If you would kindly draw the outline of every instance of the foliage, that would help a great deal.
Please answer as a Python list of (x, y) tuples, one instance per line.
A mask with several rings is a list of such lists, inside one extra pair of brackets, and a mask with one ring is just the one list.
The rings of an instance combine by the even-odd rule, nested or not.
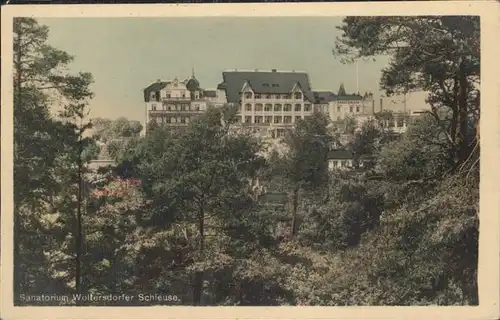
[[(86, 119), (91, 79), (90, 74), (70, 75), (63, 70), (72, 57), (45, 44), (48, 30), (31, 19), (15, 19), (14, 135), (15, 149), (15, 293), (153, 293), (177, 295), (182, 305), (477, 305), (478, 218), (479, 196), (479, 135), (464, 149), (463, 139), (474, 130), (462, 127), (463, 111), (471, 118), (475, 117), (475, 44), (455, 22), (475, 27), (474, 18), (438, 17), (364, 17), (344, 19), (341, 45), (361, 56), (392, 53), (394, 60), (383, 74), (383, 84), (390, 90), (422, 88), (430, 91), (431, 104), (447, 106), (449, 113), (432, 113), (411, 122), (406, 133), (396, 136), (368, 121), (358, 130), (346, 128), (352, 138), (345, 146), (355, 155), (355, 170), (329, 172), (327, 162), (330, 145), (341, 139), (338, 133), (331, 137), (327, 119), (319, 113), (299, 122), (286, 140), (288, 153), (272, 152), (264, 158), (265, 145), (250, 135), (231, 131), (238, 110), (230, 105), (210, 109), (180, 132), (150, 122), (146, 136), (139, 136), (141, 125), (123, 118), (117, 120), (93, 119), (94, 137), (84, 138), (91, 125)], [(87, 163), (100, 151), (96, 138), (105, 141), (117, 165), (96, 171), (87, 169)], [(452, 72), (448, 59), (461, 58), (461, 71)], [(393, 119), (391, 112), (377, 113), (376, 121)], [(448, 102), (440, 83), (457, 95)], [(412, 45), (402, 51), (391, 46), (402, 41)], [(56, 115), (50, 112), (57, 102), (63, 110)], [(464, 75), (469, 84), (465, 91), (462, 81)], [(457, 75), (458, 86), (448, 81)], [(452, 36), (437, 37), (438, 31)], [(107, 301), (103, 305), (121, 304)]]

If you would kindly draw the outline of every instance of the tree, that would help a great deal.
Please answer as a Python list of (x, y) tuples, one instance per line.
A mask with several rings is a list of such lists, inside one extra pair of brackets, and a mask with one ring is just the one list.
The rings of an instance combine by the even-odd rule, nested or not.
[(120, 117), (114, 120), (100, 118), (96, 118), (92, 119), (93, 129), (93, 135), (98, 139), (104, 142), (120, 139), (127, 138), (135, 138), (139, 137), (139, 135), (143, 128), (142, 124), (138, 121), (134, 120), (129, 120), (124, 117)]
[(382, 72), (381, 85), (388, 95), (399, 92), (405, 92), (413, 90), (422, 90), (430, 92), (427, 100), (432, 106), (431, 113), (446, 134), (455, 151), (457, 164), (465, 161), (473, 147), (471, 139), (471, 125), (479, 118), (480, 44), (480, 32), (479, 17), (459, 16), (434, 16), (430, 17), (351, 17), (345, 18), (342, 25), (338, 27), (343, 33), (337, 40), (334, 53), (343, 56), (345, 61), (351, 61), (360, 57), (371, 57), (388, 54), (392, 58), (390, 64)]
[[(203, 283), (210, 274), (206, 272), (213, 269), (212, 264), (218, 262), (211, 259), (210, 251), (217, 256), (216, 252), (224, 250), (226, 245), (218, 251), (213, 251), (219, 244), (219, 240), (229, 236), (235, 238), (243, 236), (246, 232), (242, 227), (252, 207), (251, 183), (264, 160), (258, 155), (261, 146), (250, 136), (229, 134), (230, 125), (235, 121), (235, 108), (227, 107), (209, 109), (201, 118), (191, 122), (182, 134), (170, 134), (171, 143), (161, 135), (163, 129), (159, 127), (145, 137), (145, 141), (155, 141), (150, 152), (156, 155), (137, 158), (138, 173), (145, 181), (145, 195), (151, 201), (147, 209), (149, 213), (144, 222), (149, 226), (170, 229), (179, 224), (185, 226), (189, 243), (197, 245), (194, 249), (184, 253), (179, 263), (183, 266), (185, 271), (193, 271), (192, 287), (193, 291), (192, 304), (199, 305), (203, 303), (204, 292)], [(159, 140), (167, 141), (168, 148), (164, 148)]]
[(286, 140), (290, 150), (286, 158), (286, 171), (285, 175), (291, 186), (292, 192), (292, 228), (291, 235), (294, 236), (297, 232), (297, 217), (299, 190), (310, 191), (318, 190), (325, 186), (328, 181), (328, 168), (327, 157), (331, 140), (327, 127), (328, 121), (325, 116), (319, 113), (314, 113), (313, 116), (297, 123), (295, 129)]
[[(44, 281), (51, 285), (50, 274), (51, 267), (48, 260), (39, 253), (37, 241), (48, 250), (53, 250), (58, 240), (43, 241), (43, 234), (51, 238), (50, 224), (44, 215), (54, 209), (55, 202), (60, 199), (61, 192), (66, 186), (61, 183), (61, 167), (77, 165), (80, 176), (82, 165), (82, 153), (89, 141), (82, 138), (82, 133), (88, 127), (82, 123), (75, 124), (74, 120), (83, 119), (86, 101), (93, 96), (89, 89), (93, 77), (88, 73), (80, 73), (76, 75), (67, 74), (64, 69), (74, 58), (64, 52), (47, 45), (48, 28), (40, 25), (33, 18), (15, 18), (14, 23), (14, 180), (15, 205), (14, 220), (15, 248), (14, 253), (16, 266), (15, 281), (15, 290), (40, 290), (40, 286), (45, 286)], [(63, 107), (57, 118), (52, 116), (50, 103), (57, 99)], [(78, 225), (69, 223), (70, 233), (78, 235)], [(77, 221), (81, 218), (76, 210), (71, 212)], [(78, 177), (71, 181), (80, 185)], [(78, 206), (82, 203), (77, 199)], [(65, 210), (71, 210), (69, 205)]]
[(370, 121), (363, 124), (361, 131), (355, 133), (351, 141), (347, 144), (347, 148), (353, 155), (353, 164), (354, 168), (358, 169), (362, 163), (366, 169), (371, 169), (374, 165), (376, 154), (382, 141), (382, 132), (376, 127), (374, 123)]

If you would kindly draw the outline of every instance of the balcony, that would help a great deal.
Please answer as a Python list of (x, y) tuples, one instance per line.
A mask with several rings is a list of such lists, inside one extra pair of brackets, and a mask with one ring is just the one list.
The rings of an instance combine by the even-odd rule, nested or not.
[(201, 110), (149, 110), (149, 115), (153, 116), (172, 115), (176, 114), (180, 115), (185, 114), (191, 115), (196, 114), (201, 114), (205, 111)]
[(163, 97), (162, 96), (161, 101), (166, 102), (183, 102), (188, 103), (192, 101), (190, 97)]

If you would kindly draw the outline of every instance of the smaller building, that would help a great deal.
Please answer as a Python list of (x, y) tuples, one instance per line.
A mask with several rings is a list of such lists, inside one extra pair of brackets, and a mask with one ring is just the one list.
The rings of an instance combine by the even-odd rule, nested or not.
[(337, 170), (345, 170), (353, 168), (353, 155), (350, 151), (346, 150), (331, 150), (328, 154), (328, 168), (330, 171)]

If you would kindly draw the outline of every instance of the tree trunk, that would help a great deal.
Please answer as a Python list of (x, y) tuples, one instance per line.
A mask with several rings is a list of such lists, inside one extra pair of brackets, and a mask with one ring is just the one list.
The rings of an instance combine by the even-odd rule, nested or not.
[(296, 235), (297, 231), (297, 221), (298, 201), (298, 192), (299, 190), (296, 186), (293, 191), (292, 198), (292, 230), (291, 234), (292, 238)]
[[(201, 305), (201, 300), (203, 288), (203, 272), (199, 271), (195, 273), (193, 288), (193, 305)], [(199, 251), (201, 257), (204, 252), (204, 210), (202, 206), (199, 213), (199, 219), (198, 224), (200, 236), (200, 242)]]
[[(78, 168), (78, 186), (77, 205), (76, 224), (75, 247), (75, 264), (76, 262), (75, 275), (76, 291), (79, 295), (83, 293), (82, 284), (82, 245), (83, 241), (82, 228), (82, 203), (83, 199), (82, 194), (83, 181), (82, 172), (82, 161), (81, 156), (83, 152), (82, 138), (80, 133), (79, 141), (79, 145), (77, 162)], [(76, 305), (78, 305), (80, 300), (78, 300)]]

